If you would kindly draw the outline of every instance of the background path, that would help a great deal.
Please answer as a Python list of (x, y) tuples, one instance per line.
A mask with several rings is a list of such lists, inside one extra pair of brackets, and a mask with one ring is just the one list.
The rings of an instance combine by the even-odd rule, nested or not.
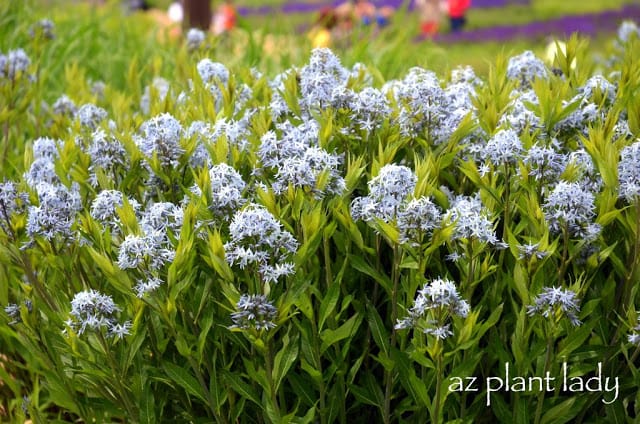
[[(318, 11), (324, 7), (330, 6), (334, 7), (348, 0), (334, 0), (330, 2), (321, 0), (295, 0), (293, 1), (286, 1), (280, 5), (276, 6), (238, 6), (238, 12), (243, 16), (275, 14), (282, 13), (286, 14), (293, 13), (309, 13)], [(530, 0), (472, 0), (473, 8), (493, 8), (517, 5), (526, 5), (530, 3)], [(403, 0), (378, 0), (373, 2), (377, 7), (386, 6), (390, 6), (397, 9), (407, 3)], [(414, 0), (409, 0), (409, 10), (414, 10)]]
[[(629, 4), (619, 9), (587, 14), (573, 15), (560, 18), (534, 22), (523, 25), (508, 25), (470, 30), (457, 33), (440, 34), (435, 37), (434, 41), (446, 43), (463, 42), (506, 41), (518, 38), (530, 38), (543, 37), (551, 35), (558, 36), (568, 36), (575, 32), (584, 35), (592, 36), (602, 32), (615, 32), (622, 20), (631, 20), (640, 21), (640, 4)], [(415, 40), (422, 40), (420, 36)]]

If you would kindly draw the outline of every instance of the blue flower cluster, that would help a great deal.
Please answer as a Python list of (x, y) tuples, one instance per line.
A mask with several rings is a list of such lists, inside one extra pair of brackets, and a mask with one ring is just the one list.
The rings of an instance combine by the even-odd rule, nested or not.
[(444, 339), (454, 334), (451, 329), (450, 319), (454, 317), (459, 317), (464, 318), (468, 315), (470, 308), (468, 302), (462, 299), (453, 282), (447, 279), (438, 278), (426, 284), (419, 290), (412, 306), (408, 311), (408, 316), (398, 321), (395, 326), (396, 329), (408, 329), (413, 328), (421, 331), (438, 339)]
[(557, 287), (544, 287), (541, 294), (535, 297), (533, 304), (527, 307), (527, 313), (530, 315), (538, 314), (555, 322), (564, 317), (568, 318), (572, 325), (579, 326), (582, 322), (577, 318), (580, 311), (579, 300), (576, 293), (570, 290)]
[(71, 302), (70, 318), (66, 322), (67, 326), (79, 335), (83, 334), (89, 330), (107, 335), (116, 339), (123, 338), (129, 334), (132, 325), (130, 321), (119, 323), (116, 318), (116, 314), (121, 311), (110, 296), (101, 293), (95, 290), (89, 290), (77, 293)]
[(229, 227), (230, 239), (224, 246), (227, 263), (231, 265), (237, 265), (242, 269), (253, 266), (258, 272), (262, 281), (267, 282), (277, 282), (280, 278), (294, 273), (294, 263), (288, 261), (298, 248), (298, 243), (292, 234), (282, 228), (282, 224), (264, 207), (253, 203), (236, 213)]

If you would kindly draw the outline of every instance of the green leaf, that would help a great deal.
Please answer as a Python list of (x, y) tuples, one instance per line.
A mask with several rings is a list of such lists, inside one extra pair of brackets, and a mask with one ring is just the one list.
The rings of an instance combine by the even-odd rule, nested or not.
[(294, 373), (292, 373), (287, 379), (291, 386), (297, 398), (303, 402), (303, 404), (310, 407), (314, 405), (318, 402), (318, 394), (314, 391), (307, 378)]
[(317, 384), (321, 384), (323, 379), (322, 374), (320, 371), (305, 360), (301, 360), (301, 367)]
[(155, 400), (153, 392), (150, 384), (146, 384), (141, 395), (140, 400), (139, 408), (140, 414), (140, 422), (143, 423), (152, 424), (156, 422), (156, 418), (154, 406), (155, 404)]
[(572, 397), (557, 405), (548, 410), (543, 416), (541, 420), (541, 424), (560, 424), (568, 422), (575, 418), (578, 412), (572, 408), (576, 398)]
[(584, 344), (585, 340), (591, 335), (591, 332), (596, 322), (592, 321), (587, 321), (573, 331), (571, 331), (567, 337), (559, 343), (559, 350), (556, 357), (563, 360), (568, 360), (571, 356), (572, 352)]
[(340, 284), (334, 281), (330, 286), (322, 301), (319, 309), (318, 324), (318, 328), (320, 331), (324, 328), (324, 324), (326, 320), (332, 313), (337, 305), (340, 293)]
[[(122, 369), (126, 372), (133, 363), (143, 343), (145, 342), (147, 334), (147, 329), (139, 326), (135, 327), (135, 323), (134, 325), (135, 331), (133, 337), (128, 339), (126, 361)], [(138, 316), (144, 311), (141, 309)]]
[[(384, 397), (380, 388), (375, 385), (368, 385), (367, 387), (363, 387), (352, 385), (349, 390), (359, 402), (370, 405), (380, 407), (384, 404)], [(366, 374), (366, 376), (370, 376), (370, 374)]]
[(0, 358), (0, 381), (4, 384), (6, 384), (13, 393), (16, 398), (20, 397), (21, 390), (15, 378), (12, 378), (9, 374), (5, 369), (2, 358)]
[(209, 265), (224, 279), (227, 281), (233, 281), (234, 277), (233, 272), (225, 260), (225, 252), (220, 234), (216, 231), (209, 234), (209, 254), (207, 257)]
[(200, 332), (198, 336), (197, 346), (198, 362), (201, 363), (204, 358), (203, 356), (208, 339), (208, 335), (213, 325), (213, 314), (207, 311), (200, 321)]
[(322, 341), (321, 352), (322, 354), (329, 347), (338, 342), (354, 335), (362, 320), (362, 314), (357, 313), (348, 320), (336, 330), (326, 329), (320, 333), (320, 337)]
[(385, 356), (389, 357), (389, 335), (382, 321), (382, 320), (374, 306), (368, 302), (367, 307), (367, 320), (372, 333), (373, 338), (377, 345), (382, 351)]
[(312, 406), (303, 417), (296, 417), (290, 421), (292, 422), (290, 423), (297, 424), (309, 424), (315, 421), (316, 415), (316, 408)]
[(166, 362), (162, 366), (169, 378), (192, 395), (203, 401), (204, 403), (208, 403), (206, 393), (195, 377), (183, 368), (177, 365)]
[(249, 384), (247, 384), (238, 374), (234, 374), (227, 370), (222, 370), (221, 372), (223, 376), (224, 381), (235, 391), (241, 396), (246, 399), (252, 402), (261, 407), (263, 406), (260, 397)]
[(278, 390), (282, 381), (291, 367), (297, 359), (299, 350), (299, 335), (298, 333), (290, 340), (288, 334), (283, 337), (283, 348), (275, 354), (273, 373), (273, 378), (275, 385), (275, 391), (279, 391)]
[[(400, 376), (400, 380), (403, 386), (409, 392), (416, 403), (424, 406), (429, 407), (431, 403), (426, 385), (424, 381), (417, 377), (416, 373), (409, 359), (405, 353), (395, 349), (393, 351), (393, 359)], [(448, 381), (443, 380), (443, 384)]]
[(371, 277), (382, 286), (389, 295), (391, 294), (391, 288), (392, 284), (390, 279), (388, 275), (383, 274), (379, 272), (369, 265), (362, 257), (353, 255), (355, 256), (350, 256), (350, 263), (354, 269), (363, 273)]
[(513, 423), (513, 416), (512, 409), (505, 401), (502, 396), (500, 392), (493, 392), (488, 394), (489, 398), (485, 402), (491, 409), (498, 419), (500, 423), (509, 424)]
[(380, 232), (391, 245), (397, 245), (399, 242), (399, 231), (394, 224), (392, 225), (380, 219), (375, 220), (374, 228), (380, 231)]
[(89, 253), (94, 262), (106, 276), (108, 280), (117, 290), (126, 295), (131, 294), (131, 283), (124, 272), (116, 268), (111, 260), (91, 247), (89, 246), (84, 247)]
[(227, 397), (227, 387), (221, 383), (222, 378), (216, 367), (217, 353), (214, 353), (214, 357), (210, 360), (213, 364), (213, 369), (210, 374), (209, 385), (210, 398), (215, 404), (211, 406), (217, 411), (220, 412), (220, 410)]

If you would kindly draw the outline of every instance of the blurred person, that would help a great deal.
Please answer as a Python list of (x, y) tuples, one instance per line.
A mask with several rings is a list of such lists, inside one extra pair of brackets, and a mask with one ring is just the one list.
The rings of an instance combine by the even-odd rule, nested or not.
[(448, 0), (447, 5), (450, 23), (451, 32), (459, 32), (463, 29), (466, 24), (466, 20), (465, 15), (467, 11), (471, 5), (471, 0)]
[(130, 12), (139, 11), (147, 11), (152, 8), (146, 0), (129, 0), (128, 4), (128, 8)]
[(376, 22), (379, 27), (383, 27), (389, 24), (391, 17), (396, 10), (391, 6), (382, 6), (376, 10)]
[(225, 0), (217, 9), (213, 17), (212, 30), (215, 35), (220, 35), (229, 32), (237, 26), (237, 11), (232, 0)]
[(360, 22), (366, 26), (371, 24), (375, 22), (376, 18), (376, 6), (372, 3), (367, 0), (354, 0), (353, 12), (355, 17), (358, 22)]
[(311, 41), (313, 48), (328, 47), (332, 45), (332, 33), (338, 22), (338, 18), (334, 9), (330, 7), (324, 7), (320, 12), (319, 18), (317, 20), (314, 24), (308, 35)]
[(438, 32), (442, 15), (442, 8), (440, 0), (416, 0), (416, 6), (419, 12), (420, 24), (420, 30), (421, 34), (430, 38), (431, 38)]
[(184, 12), (182, 4), (180, 1), (175, 1), (170, 4), (167, 12), (169, 20), (174, 23), (182, 23), (184, 16)]
[(376, 8), (374, 4), (367, 0), (351, 0), (336, 6), (335, 11), (338, 22), (338, 27), (345, 31), (351, 30), (355, 24), (360, 24), (367, 26), (375, 24), (379, 27), (385, 27), (389, 22), (394, 10), (391, 6), (384, 6), (380, 8)]
[(206, 31), (210, 29), (211, 23), (211, 15), (212, 17), (210, 0), (182, 0), (182, 5), (184, 13), (183, 22), (183, 29), (196, 28)]

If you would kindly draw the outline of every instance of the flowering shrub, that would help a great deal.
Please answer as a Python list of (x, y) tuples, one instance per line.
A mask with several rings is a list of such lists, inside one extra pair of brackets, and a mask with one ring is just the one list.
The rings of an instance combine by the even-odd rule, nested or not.
[[(39, 83), (38, 58), (22, 45), (0, 54), (0, 106), (24, 104), (15, 116), (2, 115), (4, 160), (0, 197), (0, 405), (10, 420), (106, 422), (489, 422), (632, 422), (640, 416), (638, 392), (640, 236), (639, 157), (640, 75), (637, 30), (625, 23), (616, 42), (612, 59), (595, 75), (587, 66), (549, 68), (529, 51), (498, 64), (488, 79), (477, 77), (470, 68), (457, 69), (444, 80), (429, 70), (414, 67), (402, 78), (377, 85), (373, 67), (347, 67), (328, 49), (313, 50), (309, 61), (275, 76), (228, 66), (207, 57), (208, 36), (191, 30), (183, 46), (184, 74), (152, 76), (150, 84), (123, 92), (105, 82), (86, 84), (86, 91), (49, 92)], [(553, 389), (499, 390), (488, 383), (509, 379), (508, 370), (523, 379), (557, 376)], [(616, 391), (579, 389), (576, 379), (603, 376), (616, 379)], [(66, 37), (47, 21), (32, 26), (41, 43)], [(575, 37), (566, 44), (567, 64), (581, 50)], [(52, 100), (47, 122), (39, 118), (40, 99)], [(571, 388), (562, 388), (560, 376), (570, 367)], [(488, 385), (455, 385), (478, 380)]]

